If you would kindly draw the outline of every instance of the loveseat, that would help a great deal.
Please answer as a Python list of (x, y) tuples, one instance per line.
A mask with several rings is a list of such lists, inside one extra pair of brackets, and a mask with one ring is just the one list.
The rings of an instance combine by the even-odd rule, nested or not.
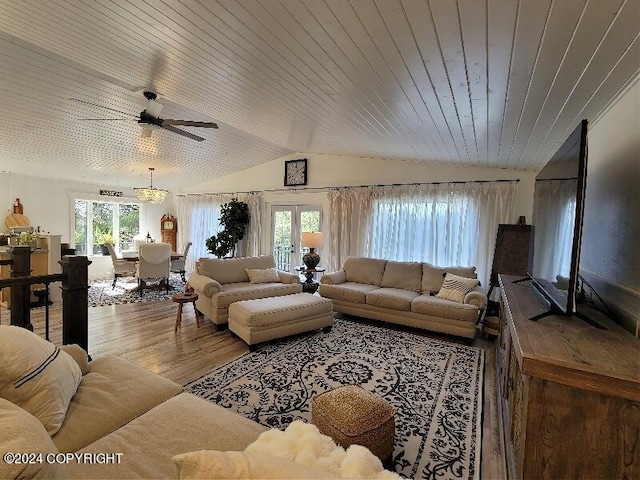
[(334, 311), (366, 318), (384, 321), (473, 339), (476, 332), (476, 323), (482, 310), (486, 307), (487, 298), (481, 286), (472, 287), (457, 301), (438, 297), (447, 273), (472, 280), (477, 278), (475, 267), (436, 267), (426, 263), (389, 261), (382, 259), (358, 257), (347, 257), (341, 270), (323, 276), (320, 281), (319, 294), (333, 301)]
[[(286, 295), (303, 292), (298, 276), (290, 273), (276, 270), (275, 262), (272, 254), (254, 257), (243, 257), (223, 259), (200, 258), (196, 265), (197, 272), (189, 277), (188, 282), (198, 295), (196, 306), (199, 311), (212, 320), (213, 324), (220, 325), (228, 324), (228, 308), (231, 303), (239, 301)], [(274, 275), (250, 279), (247, 269), (251, 271), (265, 271)]]
[[(178, 469), (171, 459), (175, 455), (204, 449), (221, 451), (242, 450), (255, 440), (266, 428), (235, 413), (189, 393), (183, 393), (180, 386), (129, 362), (112, 355), (105, 355), (88, 362), (85, 352), (77, 345), (63, 346), (55, 361), (61, 361), (62, 352), (68, 352), (80, 367), (81, 379), (71, 400), (59, 430), (52, 437), (40, 419), (5, 398), (0, 398), (0, 454), (33, 453), (32, 464), (13, 464), (0, 461), (0, 478), (178, 478)], [(59, 395), (59, 390), (55, 386), (46, 390), (48, 396)], [(83, 460), (66, 458), (62, 455), (71, 452), (78, 454)], [(19, 329), (15, 327), (0, 326), (1, 333), (6, 335), (6, 328)], [(118, 454), (118, 460), (112, 455), (109, 462), (104, 454)]]

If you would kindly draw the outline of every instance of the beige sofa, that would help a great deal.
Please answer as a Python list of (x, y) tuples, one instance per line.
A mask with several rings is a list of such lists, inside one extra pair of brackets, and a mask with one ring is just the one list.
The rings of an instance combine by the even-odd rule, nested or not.
[[(178, 478), (178, 468), (170, 459), (175, 455), (198, 450), (241, 451), (258, 437), (266, 428), (239, 415), (189, 393), (183, 393), (180, 386), (131, 363), (111, 355), (100, 357), (88, 363), (85, 352), (77, 346), (66, 346), (61, 348), (70, 353), (80, 366), (83, 376), (80, 384), (71, 401), (62, 428), (51, 438), (40, 421), (16, 405), (0, 397), (0, 453), (39, 452), (50, 455), (30, 465), (11, 465), (0, 461), (0, 478)], [(96, 463), (101, 457), (87, 455), (81, 458), (89, 459), (89, 463), (80, 463), (76, 460), (66, 461), (63, 456), (54, 456), (58, 453), (75, 452), (79, 454), (120, 454), (118, 462)], [(55, 460), (50, 464), (46, 458)]]
[(228, 308), (231, 303), (239, 301), (286, 295), (303, 292), (298, 276), (290, 273), (278, 271), (279, 281), (263, 283), (251, 283), (245, 269), (263, 269), (276, 268), (273, 255), (265, 255), (256, 257), (245, 257), (222, 259), (200, 258), (196, 265), (197, 272), (189, 277), (188, 282), (198, 295), (196, 303), (196, 308), (217, 325), (228, 324)]
[(348, 257), (341, 270), (323, 276), (320, 281), (319, 294), (332, 300), (335, 311), (357, 316), (389, 322), (473, 339), (476, 332), (476, 323), (482, 310), (486, 307), (487, 296), (479, 285), (468, 292), (461, 303), (436, 297), (442, 285), (446, 272), (469, 278), (476, 278), (475, 267), (435, 267), (427, 263), (399, 262), (359, 257)]

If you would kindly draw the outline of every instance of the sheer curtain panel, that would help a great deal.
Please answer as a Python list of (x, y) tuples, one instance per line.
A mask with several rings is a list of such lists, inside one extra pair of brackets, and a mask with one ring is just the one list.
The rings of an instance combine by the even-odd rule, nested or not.
[(221, 231), (219, 220), (222, 205), (231, 199), (229, 195), (186, 195), (177, 197), (177, 212), (179, 245), (192, 241), (191, 249), (186, 261), (185, 268), (188, 275), (195, 271), (195, 262), (200, 258), (209, 256), (205, 243), (207, 238)]
[(323, 249), (323, 261), (330, 272), (340, 269), (345, 259), (349, 256), (365, 256), (365, 245), (366, 233), (369, 229), (371, 214), (372, 202), (375, 195), (374, 188), (347, 188), (329, 191), (330, 210), (329, 223), (329, 248)]
[(239, 195), (238, 199), (245, 202), (249, 205), (250, 221), (245, 238), (241, 241), (245, 244), (244, 255), (249, 256), (257, 256), (261, 254), (260, 246), (262, 235), (262, 231), (264, 204), (263, 194), (260, 192), (250, 192), (252, 193)]

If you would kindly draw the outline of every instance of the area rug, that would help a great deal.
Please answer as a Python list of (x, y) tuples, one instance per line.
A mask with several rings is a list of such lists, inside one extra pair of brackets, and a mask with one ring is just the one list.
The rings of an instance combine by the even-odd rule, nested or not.
[(94, 280), (89, 282), (88, 303), (90, 307), (109, 305), (114, 305), (161, 300), (171, 298), (172, 295), (183, 291), (185, 286), (179, 274), (171, 274), (169, 282), (171, 287), (168, 293), (163, 289), (145, 289), (142, 296), (136, 289), (138, 281), (134, 278), (118, 278), (115, 288), (112, 288), (113, 278)]
[(393, 465), (397, 473), (410, 478), (446, 479), (479, 478), (484, 364), (484, 351), (387, 328), (343, 319), (337, 319), (330, 333), (319, 332), (267, 344), (187, 384), (186, 390), (239, 413), (265, 426), (283, 429), (294, 420), (310, 421), (310, 401), (313, 396), (344, 384), (357, 384), (385, 399), (397, 409)]

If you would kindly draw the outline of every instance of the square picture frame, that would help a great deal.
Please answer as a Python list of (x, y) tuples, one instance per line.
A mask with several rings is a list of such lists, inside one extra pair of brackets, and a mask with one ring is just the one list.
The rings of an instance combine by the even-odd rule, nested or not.
[(302, 186), (307, 184), (307, 159), (297, 159), (285, 161), (284, 180), (284, 186)]

